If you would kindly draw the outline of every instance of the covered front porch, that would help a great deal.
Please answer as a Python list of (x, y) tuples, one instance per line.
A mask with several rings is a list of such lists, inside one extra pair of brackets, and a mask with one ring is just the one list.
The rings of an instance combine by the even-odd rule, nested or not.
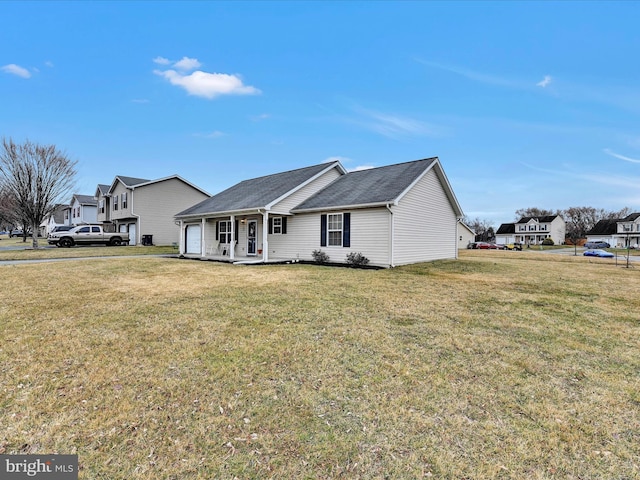
[[(229, 213), (211, 214), (204, 217), (180, 220), (180, 239), (179, 254), (188, 258), (197, 258), (232, 263), (270, 263), (268, 244), (269, 235), (274, 227), (272, 223), (272, 218), (267, 210), (259, 209), (249, 211)], [(274, 262), (283, 262), (289, 259), (273, 258)]]

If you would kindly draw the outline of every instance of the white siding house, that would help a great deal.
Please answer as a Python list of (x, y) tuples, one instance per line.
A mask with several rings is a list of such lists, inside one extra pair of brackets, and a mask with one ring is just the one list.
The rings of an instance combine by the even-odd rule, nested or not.
[(431, 158), (416, 161), (348, 173), (339, 162), (318, 165), (244, 181), (176, 215), (182, 229), (180, 253), (241, 263), (277, 261), (314, 261), (313, 252), (319, 250), (330, 257), (330, 262), (345, 263), (349, 253), (360, 253), (369, 259), (371, 265), (386, 267), (440, 259), (457, 257), (458, 237), (457, 225), (462, 212), (438, 159)]
[(68, 216), (69, 225), (78, 225), (90, 223), (96, 223), (97, 219), (97, 210), (95, 197), (90, 195), (73, 194), (69, 207)]
[[(552, 216), (524, 217), (514, 224), (514, 239), (516, 243), (520, 243), (528, 245), (538, 245), (548, 238), (552, 239), (555, 245), (561, 245), (565, 243), (566, 227), (564, 219), (558, 215), (550, 215)], [(503, 228), (500, 226), (499, 231)]]

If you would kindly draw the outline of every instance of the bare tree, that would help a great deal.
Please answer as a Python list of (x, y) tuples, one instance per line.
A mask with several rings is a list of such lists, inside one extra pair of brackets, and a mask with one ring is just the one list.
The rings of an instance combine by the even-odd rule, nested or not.
[(19, 218), (17, 218), (17, 212), (15, 198), (3, 188), (0, 183), (0, 226), (3, 227), (11, 228), (20, 222)]
[(70, 194), (74, 185), (76, 173), (75, 167), (77, 162), (70, 159), (53, 145), (38, 145), (27, 140), (22, 144), (15, 144), (12, 139), (3, 139), (0, 155), (0, 188), (15, 201), (15, 217), (23, 221), (23, 228), (25, 233), (29, 227), (32, 233), (33, 248), (38, 248), (38, 228), (46, 216), (52, 213), (55, 206)]
[(475, 219), (471, 219), (467, 217), (464, 217), (463, 222), (468, 226), (476, 233), (475, 240), (478, 241), (490, 241), (494, 238), (495, 234), (491, 221), (486, 219), (482, 220), (477, 217)]
[(515, 215), (515, 220), (517, 221), (524, 217), (536, 217), (551, 216), (560, 214), (560, 211), (555, 211), (533, 207), (523, 208), (516, 210)]

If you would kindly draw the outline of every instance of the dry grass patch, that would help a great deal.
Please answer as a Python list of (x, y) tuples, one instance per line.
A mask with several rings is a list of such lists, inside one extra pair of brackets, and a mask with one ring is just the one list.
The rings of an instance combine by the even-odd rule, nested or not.
[(380, 271), (296, 265), (251, 267), (157, 258), (99, 260), (11, 267), (11, 276), (3, 275), (2, 329), (0, 333), (0, 452), (79, 453), (82, 478), (128, 479), (189, 478), (475, 478), (633, 478), (639, 475), (640, 383), (638, 271), (577, 258), (506, 252), (470, 252), (458, 261), (445, 261)]

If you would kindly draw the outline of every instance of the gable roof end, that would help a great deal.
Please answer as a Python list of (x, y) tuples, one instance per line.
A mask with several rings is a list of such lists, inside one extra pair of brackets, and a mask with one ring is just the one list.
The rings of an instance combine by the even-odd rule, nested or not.
[(437, 157), (424, 159), (370, 169), (351, 172), (339, 178), (294, 208), (291, 212), (315, 211), (327, 209), (369, 207), (392, 204), (396, 204), (429, 170), (434, 169), (444, 188), (446, 193), (458, 216), (462, 216), (462, 211), (460, 207)]
[(346, 171), (339, 162), (320, 164), (256, 178), (243, 181), (177, 214), (176, 217), (182, 217), (194, 215), (203, 215), (232, 212), (236, 212), (259, 209), (267, 209), (273, 203), (286, 197), (311, 180), (334, 168), (344, 175)]

